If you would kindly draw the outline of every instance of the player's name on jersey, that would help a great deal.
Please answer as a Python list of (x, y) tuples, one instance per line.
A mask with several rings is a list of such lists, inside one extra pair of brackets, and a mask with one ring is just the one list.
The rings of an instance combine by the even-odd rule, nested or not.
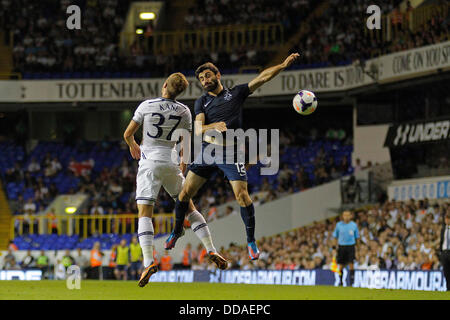
[(181, 107), (181, 106), (173, 104), (165, 103), (160, 103), (159, 105), (159, 109), (162, 111), (170, 110), (171, 111), (178, 111)]

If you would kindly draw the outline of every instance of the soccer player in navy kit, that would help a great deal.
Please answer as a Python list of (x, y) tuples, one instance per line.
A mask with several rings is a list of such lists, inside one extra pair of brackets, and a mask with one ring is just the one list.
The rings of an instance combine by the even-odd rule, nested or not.
[[(290, 65), (299, 57), (299, 53), (293, 53), (286, 58), (283, 63), (264, 70), (254, 79), (246, 84), (238, 85), (232, 88), (224, 88), (221, 82), (221, 75), (217, 67), (209, 62), (198, 67), (195, 73), (197, 78), (206, 92), (195, 103), (195, 135), (201, 135), (210, 130), (215, 130), (223, 133), (228, 129), (235, 129), (242, 128), (242, 108), (246, 98), (263, 84), (269, 81)], [(182, 234), (185, 215), (188, 209), (189, 202), (203, 185), (216, 170), (220, 169), (230, 181), (235, 197), (241, 208), (240, 213), (246, 228), (249, 257), (253, 260), (260, 258), (254, 235), (255, 231), (255, 210), (248, 192), (247, 183), (247, 176), (244, 163), (216, 163), (210, 164), (194, 162), (188, 166), (189, 171), (184, 185), (175, 206), (176, 221), (174, 229), (164, 245), (167, 250), (174, 247), (177, 240)], [(203, 149), (209, 143), (215, 142), (204, 135)], [(227, 154), (227, 158), (231, 155)]]

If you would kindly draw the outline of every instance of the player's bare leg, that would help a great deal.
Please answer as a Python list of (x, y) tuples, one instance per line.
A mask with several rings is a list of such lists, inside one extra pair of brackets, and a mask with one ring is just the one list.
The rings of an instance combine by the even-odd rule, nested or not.
[(184, 230), (183, 227), (185, 218), (188, 211), (191, 200), (207, 180), (201, 176), (197, 175), (190, 170), (187, 175), (181, 191), (175, 204), (175, 226), (172, 232), (168, 238), (165, 243), (165, 249), (169, 250), (173, 248), (177, 240), (181, 237)]
[(255, 260), (259, 258), (259, 251), (257, 247), (254, 235), (255, 229), (255, 213), (253, 204), (248, 192), (248, 186), (246, 181), (234, 180), (235, 181), (230, 181), (235, 197), (241, 208), (240, 211), (242, 219), (246, 227), (246, 233), (247, 237), (248, 249), (249, 256), (251, 260)]
[(138, 237), (139, 241), (143, 254), (144, 262), (143, 260), (144, 268), (142, 273), (138, 285), (143, 288), (148, 282), (152, 274), (156, 273), (158, 269), (157, 265), (153, 263), (153, 246), (154, 232), (152, 220), (153, 212), (153, 205), (147, 204), (137, 204), (138, 210)]

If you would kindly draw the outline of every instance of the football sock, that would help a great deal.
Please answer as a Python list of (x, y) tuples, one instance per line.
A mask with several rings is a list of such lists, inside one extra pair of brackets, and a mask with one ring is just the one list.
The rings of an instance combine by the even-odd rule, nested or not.
[(175, 222), (174, 233), (178, 235), (182, 233), (185, 217), (187, 210), (188, 210), (189, 202), (184, 202), (177, 199), (175, 205)]
[(187, 218), (191, 226), (192, 230), (195, 234), (201, 241), (208, 252), (212, 251), (213, 252), (217, 252), (215, 247), (214, 247), (211, 235), (207, 224), (202, 214), (195, 210), (189, 214), (188, 214)]
[(249, 206), (240, 208), (240, 213), (243, 221), (246, 227), (247, 241), (248, 243), (256, 241), (254, 235), (255, 231), (255, 212), (253, 203)]
[(354, 285), (353, 284), (354, 278), (354, 272), (355, 274), (354, 270), (350, 270), (349, 274), (350, 272), (350, 286)]
[(144, 261), (143, 262), (145, 268), (152, 264), (153, 260), (153, 247), (154, 231), (152, 221), (152, 219), (148, 217), (141, 217), (138, 221), (138, 237), (139, 241), (143, 254)]

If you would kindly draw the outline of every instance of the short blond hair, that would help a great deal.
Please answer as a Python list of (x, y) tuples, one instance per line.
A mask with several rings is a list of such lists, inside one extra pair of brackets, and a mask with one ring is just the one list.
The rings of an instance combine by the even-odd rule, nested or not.
[(167, 90), (170, 95), (174, 97), (178, 96), (180, 94), (188, 87), (189, 83), (186, 78), (182, 73), (177, 72), (172, 74), (168, 77), (166, 81), (167, 83)]

